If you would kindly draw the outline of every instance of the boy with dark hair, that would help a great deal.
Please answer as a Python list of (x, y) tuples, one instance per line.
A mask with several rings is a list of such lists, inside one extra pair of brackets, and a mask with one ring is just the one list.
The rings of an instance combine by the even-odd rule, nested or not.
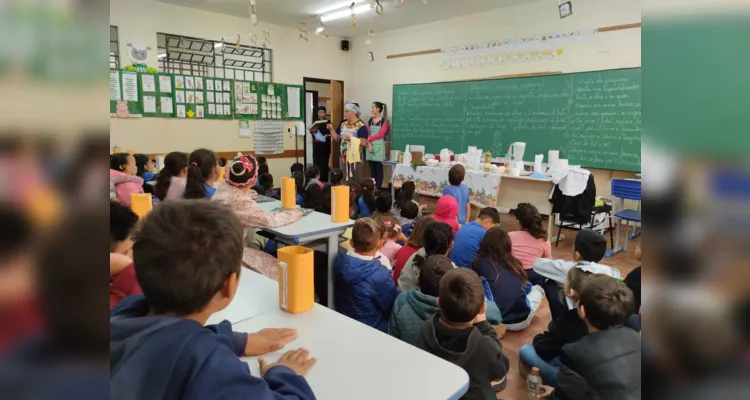
[(587, 326), (589, 334), (578, 341), (563, 346), (560, 358), (561, 366), (552, 398), (560, 400), (575, 399), (604, 399), (625, 400), (641, 398), (641, 344), (640, 335), (632, 329), (623, 326), (631, 314), (634, 302), (632, 293), (625, 284), (609, 276), (596, 275), (586, 279), (579, 294), (578, 314)]
[(543, 285), (549, 304), (553, 320), (560, 318), (567, 310), (575, 308), (573, 302), (570, 298), (566, 299), (567, 305), (562, 301), (559, 293), (558, 284), (565, 284), (568, 271), (573, 267), (581, 268), (592, 274), (605, 274), (616, 278), (620, 278), (620, 272), (615, 268), (597, 263), (603, 258), (606, 252), (607, 242), (603, 235), (595, 231), (587, 229), (583, 229), (577, 232), (573, 249), (573, 261), (568, 261), (561, 259), (555, 260), (544, 258), (537, 259), (532, 266), (533, 270), (543, 277), (549, 279)]
[(269, 166), (266, 164), (258, 164), (258, 174), (260, 175), (269, 173)]
[(401, 223), (402, 231), (405, 237), (409, 238), (412, 234), (414, 220), (419, 216), (419, 207), (417, 203), (413, 202), (407, 202), (402, 205), (400, 210), (400, 214), (399, 221)]
[(335, 302), (337, 311), (358, 321), (387, 333), (388, 320), (397, 293), (390, 269), (381, 262), (382, 255), (378, 252), (385, 240), (383, 227), (372, 218), (362, 218), (355, 221), (352, 231), (350, 242), (351, 249), (344, 253), (339, 253), (334, 266)]
[(446, 273), (440, 281), (437, 304), (441, 312), (431, 317), (423, 324), (418, 346), (434, 355), (460, 366), (466, 371), (470, 378), (468, 392), (461, 398), (469, 400), (483, 400), (496, 399), (492, 381), (501, 381), (503, 386), (509, 366), (509, 360), (503, 355), (501, 342), (497, 339), (495, 328), (486, 321), (486, 306), (483, 286), (478, 276), (473, 270), (465, 268), (454, 268)]
[(448, 224), (441, 222), (435, 222), (430, 224), (428, 229), (424, 232), (424, 247), (420, 249), (409, 258), (403, 268), (397, 282), (399, 291), (405, 292), (415, 288), (418, 286), (419, 269), (417, 265), (427, 258), (433, 255), (440, 254), (447, 256), (453, 247), (453, 230)]
[(454, 197), (458, 205), (458, 222), (461, 224), (466, 224), (471, 212), (469, 198), (469, 190), (466, 185), (462, 183), (465, 177), (465, 168), (460, 164), (456, 164), (449, 169), (449, 185), (444, 188), (441, 195), (448, 195)]
[(290, 176), (294, 177), (295, 172), (299, 172), (297, 171), (304, 173), (304, 165), (301, 163), (293, 163), (290, 168)]
[(274, 198), (277, 194), (277, 190), (273, 190), (274, 183), (273, 176), (269, 173), (265, 173), (258, 176), (258, 185), (264, 188), (266, 193), (265, 195)]
[(497, 209), (493, 207), (486, 207), (481, 210), (476, 220), (460, 228), (455, 237), (454, 244), (454, 248), (450, 256), (451, 261), (459, 267), (470, 267), (474, 261), (481, 241), (484, 237), (487, 230), (499, 225), (500, 221), (500, 215)]
[(455, 267), (445, 255), (433, 255), (426, 259), (420, 270), (420, 274), (418, 278), (419, 288), (400, 293), (396, 299), (393, 307), (393, 311), (390, 317), (388, 330), (389, 334), (415, 346), (417, 345), (423, 323), (438, 311), (437, 302), (439, 283), (443, 275)]
[(255, 156), (256, 160), (257, 161), (259, 166), (262, 165), (267, 165), (267, 161), (265, 157), (263, 156), (257, 156), (256, 158)]
[(269, 365), (260, 359), (261, 378), (252, 376), (247, 365), (237, 356), (255, 356), (280, 349), (296, 336), (296, 331), (289, 329), (271, 329), (252, 334), (234, 332), (228, 320), (215, 325), (204, 326), (211, 315), (229, 305), (237, 290), (243, 251), (242, 225), (234, 213), (215, 202), (200, 200), (166, 202), (152, 211), (142, 224), (133, 249), (135, 271), (144, 294), (127, 298), (114, 307), (110, 315), (110, 388), (113, 398), (162, 399), (249, 398), (266, 399), (314, 399), (314, 394), (303, 377), (315, 362), (304, 349), (287, 352), (278, 363)]

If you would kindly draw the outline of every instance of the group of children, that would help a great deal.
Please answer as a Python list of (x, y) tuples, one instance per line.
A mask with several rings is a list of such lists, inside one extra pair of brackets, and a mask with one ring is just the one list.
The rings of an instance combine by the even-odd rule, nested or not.
[[(415, 199), (415, 182), (405, 182), (395, 200), (387, 192), (378, 192), (372, 180), (343, 182), (341, 170), (332, 170), (327, 183), (321, 182), (317, 167), (294, 164), (290, 172), (297, 182), (297, 202), (303, 207), (330, 213), (330, 187), (345, 184), (350, 187), (350, 216), (355, 220), (346, 251), (339, 252), (334, 267), (336, 311), (463, 367), (471, 377), (466, 399), (492, 399), (505, 385), (509, 364), (499, 339), (504, 331), (527, 329), (544, 297), (549, 301), (553, 319), (548, 330), (521, 349), (521, 367), (538, 368), (546, 384), (556, 387), (551, 395), (557, 399), (630, 398), (640, 391), (640, 335), (628, 327), (636, 310), (633, 293), (619, 278), (618, 270), (598, 264), (606, 250), (606, 240), (597, 232), (582, 230), (576, 236), (574, 262), (551, 259), (551, 250), (536, 207), (521, 203), (513, 212), (522, 229), (509, 233), (499, 227), (500, 215), (494, 207), (483, 208), (473, 222), (462, 166), (450, 168), (450, 181), (431, 216)], [(220, 391), (270, 399), (273, 392), (291, 398), (315, 398), (302, 376), (315, 363), (304, 349), (288, 352), (277, 365), (260, 365), (265, 379), (254, 378), (236, 356), (265, 353), (254, 346), (266, 344), (277, 350), (297, 334), (282, 330), (266, 330), (250, 335), (234, 333), (228, 323), (202, 328), (209, 316), (227, 306), (236, 291), (241, 266), (276, 279), (276, 259), (251, 243), (254, 230), (285, 225), (302, 217), (300, 211), (267, 212), (258, 207), (252, 192), (271, 194), (273, 178), (260, 183), (264, 164), (250, 155), (238, 156), (226, 164), (223, 182), (216, 184), (219, 161), (211, 150), (199, 149), (188, 155), (176, 152), (168, 154), (154, 184), (155, 202), (171, 199), (212, 200), (196, 202), (175, 201), (160, 203), (140, 225), (136, 241), (131, 240), (139, 220), (128, 210), (125, 193), (139, 185), (136, 158), (127, 154), (112, 156), (110, 176), (120, 203), (111, 202), (111, 298), (112, 390), (141, 391), (137, 397), (150, 398), (145, 388), (158, 388), (159, 398), (202, 398), (215, 387), (211, 382), (225, 382)]]

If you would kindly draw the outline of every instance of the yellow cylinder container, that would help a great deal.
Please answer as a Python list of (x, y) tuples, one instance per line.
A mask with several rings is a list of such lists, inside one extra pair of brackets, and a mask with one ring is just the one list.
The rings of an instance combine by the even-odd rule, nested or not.
[(226, 171), (225, 167), (218, 167), (218, 175), (216, 181), (217, 182), (223, 182), (225, 179), (225, 171)]
[(288, 209), (296, 208), (296, 188), (295, 179), (290, 177), (282, 177), (281, 188), (281, 196), (282, 208)]
[(152, 210), (152, 204), (151, 195), (146, 193), (131, 193), (131, 210), (142, 219), (144, 217)]
[(113, 149), (113, 154), (121, 153), (122, 151), (123, 150), (119, 147), (115, 146)]
[(343, 185), (331, 187), (331, 217), (333, 222), (341, 223), (349, 220), (349, 190), (350, 192), (349, 186)]
[(314, 305), (314, 281), (313, 250), (302, 246), (288, 246), (278, 249), (278, 256), (279, 261), (278, 270), (279, 300), (279, 305), (281, 309), (290, 313), (295, 314), (301, 313), (310, 310)]
[(136, 151), (134, 150), (127, 150), (127, 154), (132, 155), (136, 154)]

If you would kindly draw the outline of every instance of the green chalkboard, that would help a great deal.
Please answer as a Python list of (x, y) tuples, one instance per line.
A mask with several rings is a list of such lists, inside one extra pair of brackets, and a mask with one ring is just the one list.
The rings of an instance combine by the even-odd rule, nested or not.
[(504, 157), (510, 144), (514, 142), (526, 142), (524, 161), (534, 161), (534, 154), (544, 154), (546, 163), (548, 150), (560, 150), (560, 158), (569, 159), (569, 164), (588, 167), (632, 171), (640, 171), (641, 137), (641, 69), (636, 68), (519, 78), (440, 83), (393, 85), (393, 149), (403, 149), (407, 143), (425, 145), (427, 153), (437, 153), (445, 147), (459, 153), (472, 146), (491, 151), (493, 157)]

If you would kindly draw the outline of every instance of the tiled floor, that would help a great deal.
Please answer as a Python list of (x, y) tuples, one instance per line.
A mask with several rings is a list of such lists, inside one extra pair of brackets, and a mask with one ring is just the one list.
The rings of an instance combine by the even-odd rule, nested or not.
[[(518, 366), (518, 352), (521, 346), (531, 342), (535, 335), (544, 331), (548, 325), (551, 318), (549, 309), (545, 299), (529, 327), (522, 332), (507, 332), (502, 341), (505, 354), (511, 361), (511, 365), (506, 388), (498, 394), (497, 398), (507, 400), (525, 400), (525, 380), (520, 376)], [(609, 259), (605, 259), (600, 263), (618, 268), (622, 276), (626, 275), (640, 264), (634, 255), (634, 250), (640, 242), (640, 237), (628, 244), (628, 253), (619, 253)], [(553, 244), (552, 251), (553, 257), (572, 260), (572, 249), (575, 238), (576, 231), (570, 230), (562, 230), (565, 237), (556, 248)], [(519, 229), (517, 223), (511, 215), (503, 215), (501, 219), (501, 226), (508, 231)], [(624, 239), (624, 234), (622, 234), (621, 243)], [(609, 242), (609, 234), (606, 238)], [(554, 233), (557, 234), (556, 227)]]

